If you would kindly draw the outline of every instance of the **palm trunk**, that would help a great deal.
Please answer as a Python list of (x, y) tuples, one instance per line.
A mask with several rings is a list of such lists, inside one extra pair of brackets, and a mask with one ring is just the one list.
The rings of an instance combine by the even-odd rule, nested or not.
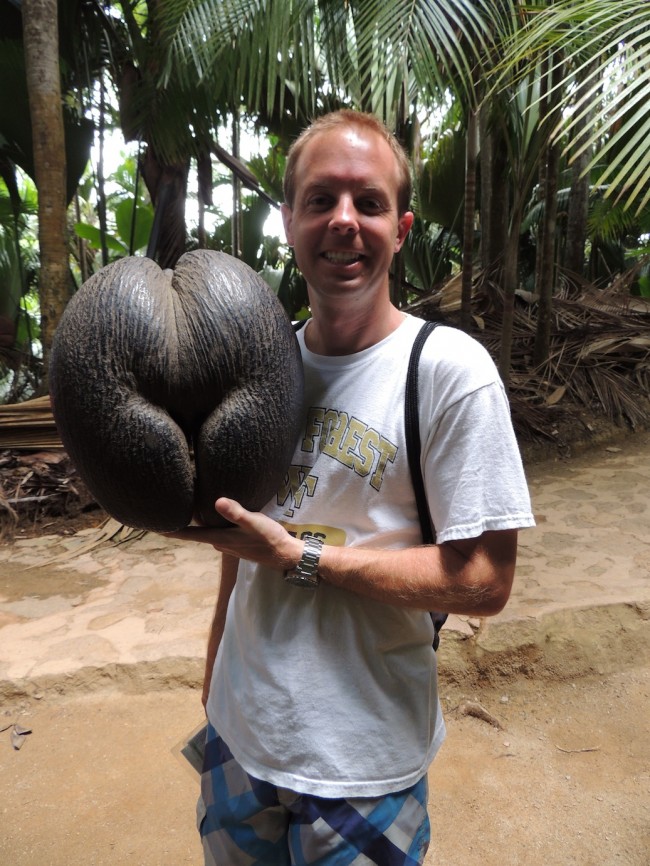
[(105, 88), (103, 74), (100, 81), (100, 105), (98, 137), (99, 141), (99, 149), (97, 165), (97, 212), (101, 242), (101, 257), (103, 268), (109, 263), (107, 240), (107, 212), (104, 167), (105, 121)]
[(156, 260), (162, 269), (174, 268), (181, 255), (185, 252), (186, 240), (185, 207), (189, 162), (184, 163), (168, 164), (158, 161), (154, 153), (153, 147), (148, 145), (141, 168), (142, 175), (155, 208), (154, 222), (147, 252), (147, 256)]
[[(538, 260), (538, 270), (536, 276), (536, 289), (538, 296), (538, 314), (533, 356), (534, 365), (541, 365), (549, 356), (551, 325), (556, 268), (556, 258), (555, 253), (556, 243), (557, 201), (560, 148), (558, 143), (549, 140), (545, 152), (544, 191), (544, 205), (541, 236), (541, 248)], [(552, 129), (557, 119), (557, 109), (552, 105), (557, 103), (557, 91), (554, 87), (560, 80), (562, 68), (560, 64), (555, 64), (551, 72), (552, 86), (547, 95), (548, 105), (548, 114), (546, 120), (549, 129)]]
[(515, 207), (510, 224), (503, 269), (503, 286), (504, 294), (500, 352), (498, 368), (502, 380), (507, 390), (509, 385), (514, 327), (514, 313), (515, 293), (518, 286), (519, 246), (519, 241), (521, 222), (521, 207)]
[[(405, 305), (407, 301), (406, 282), (406, 268), (404, 255), (401, 249), (393, 258), (391, 278), (390, 281), (390, 293), (391, 301), (396, 307), (400, 308)], [(402, 91), (395, 124), (395, 135), (404, 147), (408, 150), (405, 139), (405, 131), (407, 115), (406, 108), (407, 101), (406, 94)]]
[[(232, 255), (237, 258), (241, 258), (242, 244), (242, 216), (241, 183), (236, 173), (233, 173), (232, 180), (232, 204), (231, 237)], [(239, 147), (239, 118), (235, 115), (232, 122), (232, 154), (235, 159), (239, 159), (240, 154)]]
[(207, 248), (207, 234), (205, 226), (205, 211), (206, 205), (213, 205), (212, 186), (212, 170), (211, 155), (209, 150), (203, 150), (198, 154), (197, 161), (198, 191), (199, 221), (198, 230), (198, 243), (200, 248)]
[(509, 193), (510, 185), (505, 146), (499, 128), (490, 123), (487, 105), (481, 109), (480, 151), (481, 183), (480, 205), (481, 221), (481, 266), (497, 282), (501, 282), (501, 271), (508, 237)]
[[(586, 245), (590, 183), (589, 176), (584, 174), (591, 157), (589, 150), (585, 150), (577, 156), (572, 166), (571, 190), (568, 204), (566, 246), (563, 265), (566, 271), (580, 277), (584, 275), (585, 269), (585, 249)], [(580, 136), (577, 142), (581, 143), (583, 135), (588, 134), (591, 126), (591, 116), (587, 114), (578, 121), (578, 129)], [(585, 90), (585, 85), (581, 83), (576, 94), (577, 102)], [(590, 73), (593, 71), (590, 65), (585, 74), (585, 79), (589, 80)]]
[(462, 265), (461, 296), (461, 326), (467, 333), (471, 329), (472, 317), (472, 298), (473, 276), (475, 219), (477, 154), (478, 146), (478, 125), (476, 112), (470, 109), (468, 119), (466, 147), (464, 210)]
[(490, 205), (493, 195), (492, 174), (493, 152), (493, 138), (489, 123), (489, 106), (483, 104), (479, 113), (479, 138), (480, 144), (479, 153), (480, 175), (480, 256), (482, 268), (488, 268), (491, 257), (489, 242), (491, 227), (491, 209)]
[[(537, 227), (534, 274), (535, 284), (535, 294), (540, 298), (543, 263), (545, 223), (543, 211), (546, 200), (548, 153), (548, 143), (541, 150), (537, 173), (538, 183), (537, 187), (536, 202), (542, 205), (540, 218)], [(541, 61), (540, 80), (539, 123), (541, 129), (548, 121), (548, 80), (549, 72), (547, 55)]]
[(23, 0), (22, 8), (27, 85), (29, 97), (36, 184), (38, 193), (40, 266), (39, 285), (44, 372), (40, 390), (44, 394), (47, 390), (47, 372), (53, 337), (60, 318), (72, 294), (67, 239), (66, 162), (60, 79), (57, 4), (56, 0)]
[[(120, 69), (118, 86), (121, 124), (125, 141), (138, 140), (145, 150), (139, 161), (141, 174), (155, 209), (154, 221), (146, 255), (157, 261), (162, 269), (174, 268), (181, 255), (185, 252), (187, 237), (185, 214), (185, 207), (190, 160), (189, 156), (177, 153), (171, 156), (158, 146), (154, 135), (157, 119), (157, 109), (153, 109), (143, 120), (140, 89), (144, 80), (156, 79), (160, 72), (154, 51), (145, 54), (146, 62), (141, 69), (129, 60), (123, 63)], [(150, 46), (156, 45), (159, 39), (158, 3), (149, 1), (146, 5), (148, 9), (146, 42)], [(135, 17), (133, 4), (119, 3), (126, 23), (135, 38), (141, 39), (140, 26)]]
[(571, 186), (567, 216), (567, 227), (566, 246), (563, 265), (570, 278), (572, 274), (582, 277), (585, 271), (585, 253), (587, 234), (590, 183), (588, 175), (582, 176), (590, 158), (590, 153), (584, 152), (573, 162)]
[(538, 311), (533, 357), (534, 365), (541, 365), (549, 356), (551, 326), (556, 267), (555, 253), (556, 239), (559, 148), (558, 144), (549, 144), (547, 150), (542, 240), (537, 277)]

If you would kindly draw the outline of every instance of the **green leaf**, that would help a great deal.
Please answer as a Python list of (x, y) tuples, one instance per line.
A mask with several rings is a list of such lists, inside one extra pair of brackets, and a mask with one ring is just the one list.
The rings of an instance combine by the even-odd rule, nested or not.
[[(96, 249), (102, 249), (102, 238), (100, 230), (98, 228), (87, 223), (75, 223), (74, 230), (78, 237), (89, 241), (91, 245)], [(123, 255), (128, 255), (128, 249), (113, 235), (106, 233), (105, 238), (107, 248), (120, 253)]]
[(139, 205), (135, 208), (135, 229), (133, 233), (133, 245), (131, 249), (131, 237), (134, 214), (133, 200), (124, 199), (115, 207), (115, 216), (117, 233), (127, 249), (135, 252), (146, 247), (148, 243), (153, 223), (153, 208)]

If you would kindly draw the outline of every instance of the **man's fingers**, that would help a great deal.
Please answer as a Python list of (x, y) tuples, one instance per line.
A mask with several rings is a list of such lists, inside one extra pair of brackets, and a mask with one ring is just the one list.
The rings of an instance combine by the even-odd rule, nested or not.
[(197, 542), (210, 543), (215, 549), (236, 557), (266, 564), (273, 568), (283, 569), (298, 561), (301, 552), (295, 550), (296, 545), (302, 549), (302, 543), (291, 537), (281, 525), (262, 513), (248, 511), (237, 501), (223, 497), (215, 501), (215, 511), (230, 523), (230, 527), (189, 526), (180, 530), (162, 534), (167, 537)]
[(249, 511), (236, 501), (231, 499), (221, 498), (215, 502), (215, 510), (223, 517), (240, 529), (250, 535), (267, 535), (269, 531), (269, 526), (273, 524), (275, 526), (269, 518), (258, 512)]
[(215, 509), (219, 514), (230, 522), (238, 525), (248, 512), (239, 503), (234, 500), (222, 497), (215, 501)]
[(215, 504), (215, 510), (230, 523), (231, 527), (188, 526), (176, 531), (160, 533), (167, 537), (182, 540), (195, 541), (211, 543), (221, 549), (226, 549), (228, 545), (241, 541), (240, 531), (254, 536), (260, 533), (260, 520), (261, 516), (248, 511), (235, 500), (220, 497)]

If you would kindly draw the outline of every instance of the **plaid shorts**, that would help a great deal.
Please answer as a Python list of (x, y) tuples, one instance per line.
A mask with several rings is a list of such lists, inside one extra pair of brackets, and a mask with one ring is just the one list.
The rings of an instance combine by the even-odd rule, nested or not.
[(206, 866), (417, 866), (423, 862), (430, 841), (430, 829), (427, 811), (427, 782), (426, 775), (410, 789), (376, 798), (331, 799), (297, 793), (251, 777), (236, 761), (227, 746), (209, 724), (202, 780), (202, 791), (197, 810)]

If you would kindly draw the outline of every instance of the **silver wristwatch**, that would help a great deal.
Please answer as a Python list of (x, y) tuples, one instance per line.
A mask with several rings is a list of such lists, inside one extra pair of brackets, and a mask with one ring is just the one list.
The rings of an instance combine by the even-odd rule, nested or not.
[(304, 541), (304, 546), (302, 555), (296, 567), (285, 572), (285, 580), (290, 584), (301, 587), (315, 589), (318, 585), (320, 581), (318, 574), (318, 566), (323, 545), (323, 541), (313, 536), (307, 536)]

